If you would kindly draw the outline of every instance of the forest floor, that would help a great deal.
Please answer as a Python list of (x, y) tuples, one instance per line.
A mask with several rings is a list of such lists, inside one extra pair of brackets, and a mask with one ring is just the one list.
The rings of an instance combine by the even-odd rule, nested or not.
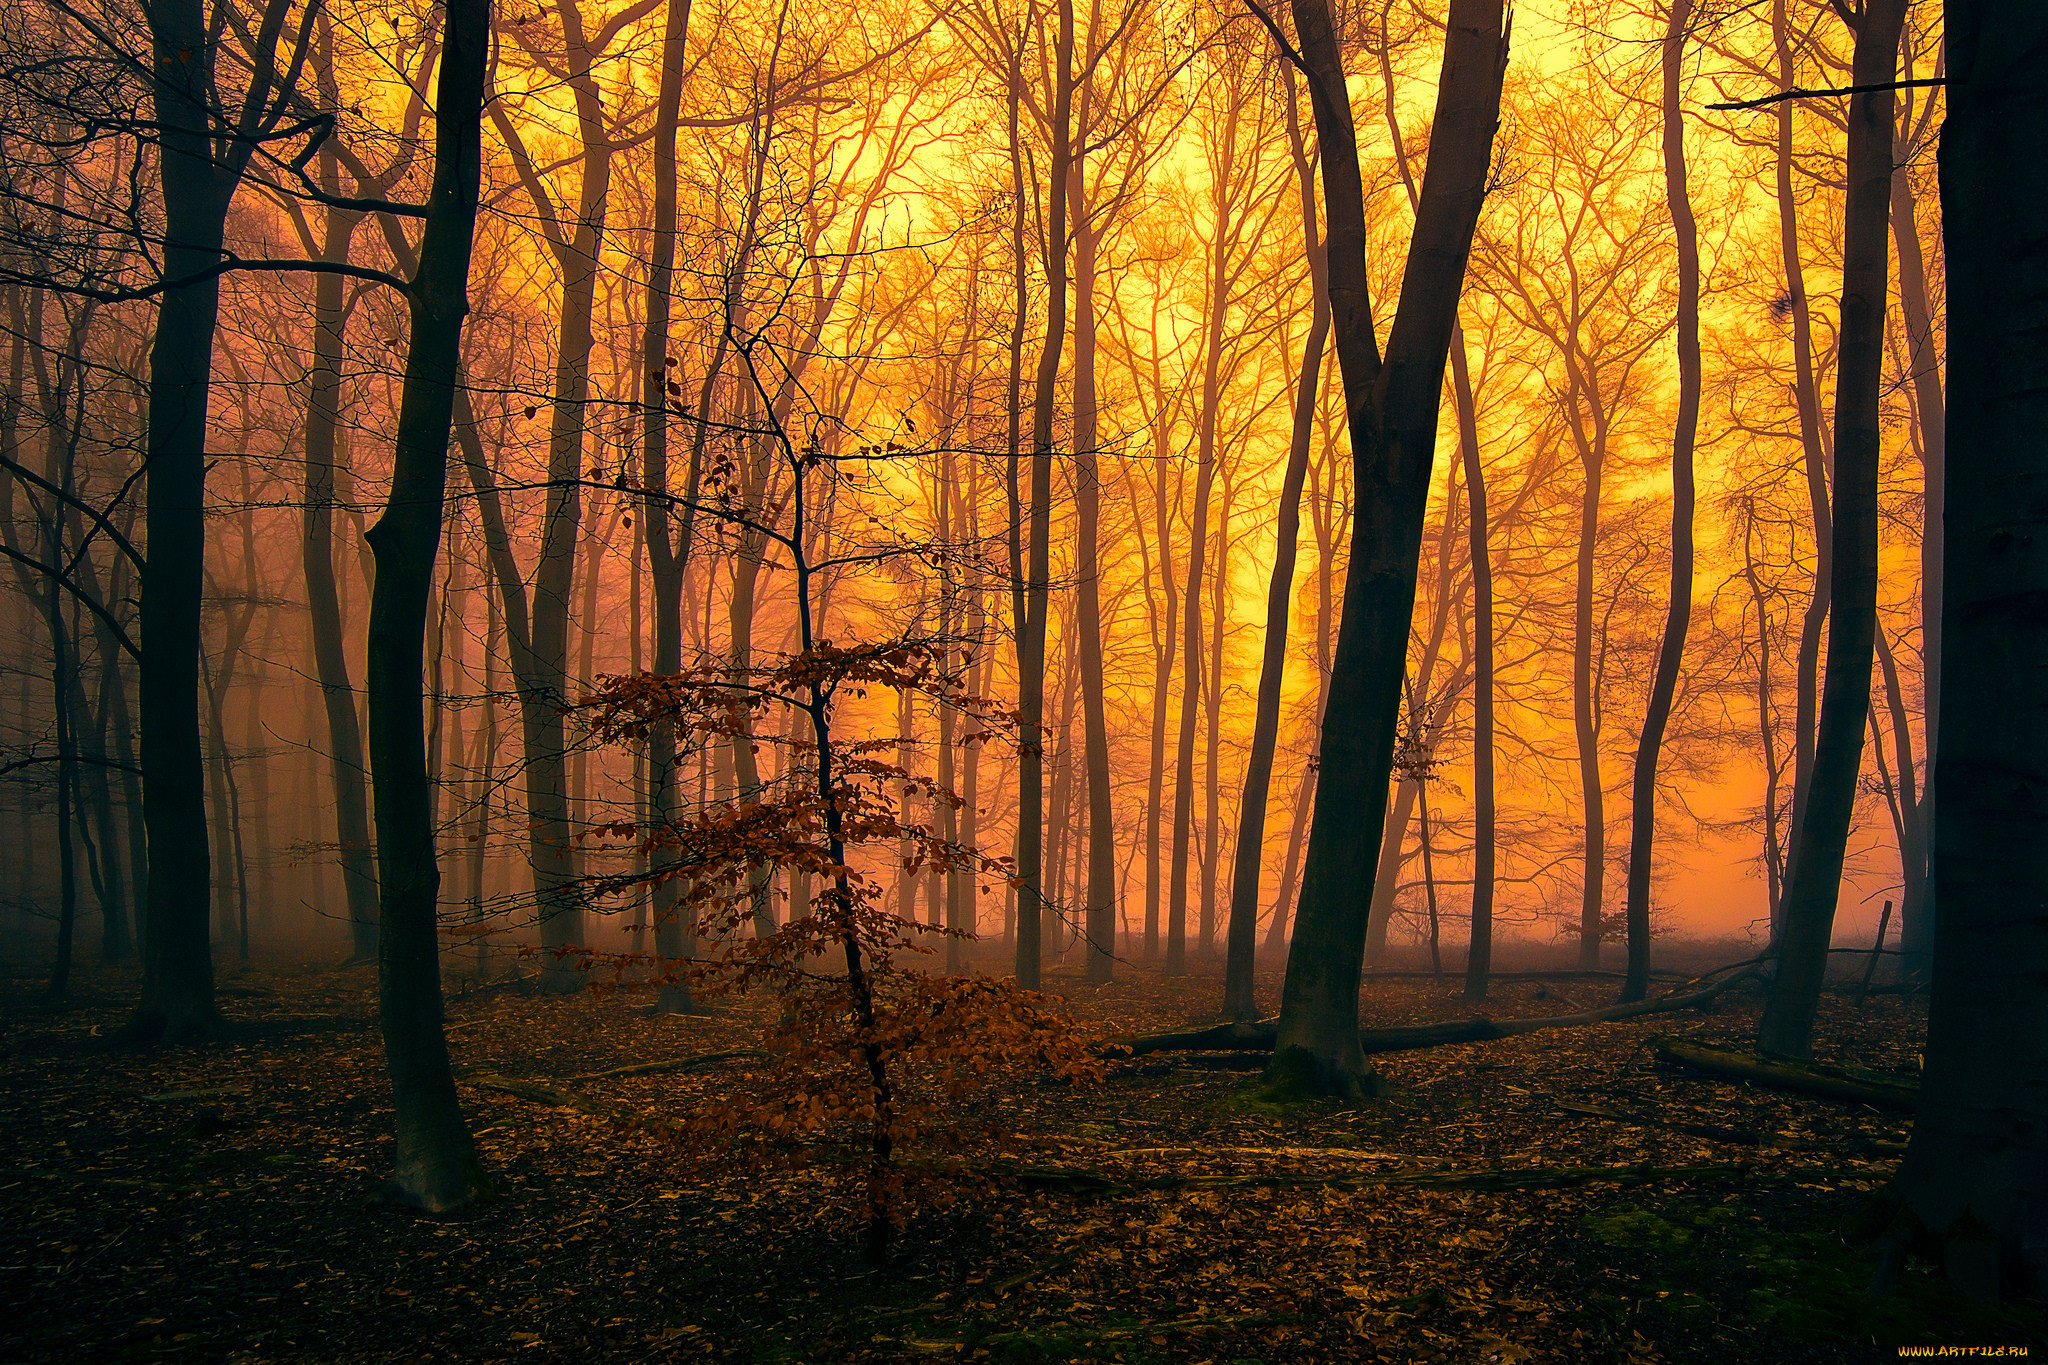
[[(681, 1151), (640, 1127), (476, 1085), (494, 1074), (571, 1088), (650, 1116), (682, 1114), (745, 1082), (746, 1057), (674, 1074), (576, 1080), (594, 1070), (751, 1046), (762, 1017), (748, 1002), (710, 1017), (654, 1017), (640, 994), (539, 996), (511, 986), (450, 995), (450, 1035), (496, 1198), (459, 1217), (427, 1218), (370, 1201), (391, 1160), (389, 1103), (369, 969), (229, 971), (222, 980), (231, 1040), (209, 1048), (134, 1053), (111, 1045), (135, 983), (122, 971), (83, 972), (66, 1007), (39, 1005), (35, 982), (0, 981), (0, 1361), (1180, 1361), (1235, 1365), (1333, 1361), (1854, 1362), (1897, 1359), (1899, 1343), (2048, 1348), (2038, 1312), (1974, 1308), (1916, 1266), (1883, 1301), (1865, 1298), (1875, 1258), (1842, 1234), (1895, 1165), (1905, 1117), (1723, 1082), (1659, 1065), (1646, 1044), (1659, 1032), (1740, 1044), (1753, 1036), (1760, 1000), (1734, 991), (1700, 1011), (1378, 1057), (1391, 1093), (1368, 1108), (1260, 1106), (1251, 1072), (1201, 1069), (1170, 1053), (1117, 1067), (1100, 1086), (1018, 1081), (961, 1110), (970, 1173), (913, 1184), (893, 1260), (878, 1273), (862, 1266), (848, 1168)], [(1219, 983), (1134, 970), (1107, 988), (1057, 978), (1078, 1017), (1111, 1033), (1183, 1025), (1213, 1011)], [(1922, 1000), (1829, 997), (1818, 1033), (1821, 1057), (1910, 1075), (1925, 1021)], [(1631, 1166), (1720, 1168), (1648, 1180), (1520, 1190), (1330, 1183), (1362, 1173)], [(1407, 978), (1367, 986), (1370, 1025), (1464, 1017), (1455, 982)], [(1500, 983), (1487, 1007), (1498, 1017), (1563, 1012), (1611, 1001), (1615, 980)], [(1646, 1125), (1642, 1120), (1781, 1135), (1767, 1148)]]

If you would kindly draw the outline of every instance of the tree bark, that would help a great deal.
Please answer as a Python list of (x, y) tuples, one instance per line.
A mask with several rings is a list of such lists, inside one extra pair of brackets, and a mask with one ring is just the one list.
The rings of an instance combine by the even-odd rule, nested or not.
[[(344, 646), (345, 629), (333, 560), (341, 361), (345, 348), (344, 280), (340, 275), (324, 273), (314, 276), (313, 346), (307, 400), (301, 558), (307, 596), (309, 632), (327, 729), (327, 758), (334, 795), (339, 863), (346, 902), (352, 960), (368, 962), (377, 954), (376, 885), (357, 704)], [(347, 210), (327, 210), (320, 259), (345, 263), (361, 215)], [(332, 149), (323, 149), (317, 162), (324, 189), (340, 193)], [(324, 71), (321, 94), (331, 107), (339, 101)]]
[[(1794, 392), (1815, 548), (1813, 591), (1802, 617), (1795, 668), (1794, 779), (1786, 842), (1787, 875), (1792, 849), (1798, 847), (1814, 756), (1821, 639), (1829, 609), (1833, 539), (1828, 475), (1832, 457), (1822, 422), (1812, 342), (1811, 311), (1805, 283), (1794, 184), (1794, 120), (1799, 101), (1786, 99), (1776, 107), (1776, 190), (1786, 302), (1792, 326), (1794, 358)], [(1774, 0), (1773, 28), (1780, 83), (1785, 90), (1794, 89), (1797, 79), (1786, 0)], [(1770, 941), (1775, 944), (1782, 928), (1782, 881), (1780, 895), (1771, 905)]]
[(1019, 635), (1020, 719), (1015, 976), (1022, 989), (1037, 990), (1041, 982), (1044, 806), (1044, 696), (1049, 595), (1054, 401), (1065, 334), (1068, 284), (1067, 182), (1073, 157), (1071, 130), (1075, 28), (1072, 0), (1059, 0), (1052, 119), (1053, 144), (1047, 196), (1047, 320), (1034, 385), (1030, 498), (1028, 513), (1028, 558), (1023, 585), (1023, 621)]
[[(140, 1000), (123, 1033), (133, 1042), (208, 1039), (219, 1031), (209, 936), (209, 864), (203, 755), (197, 718), (205, 540), (206, 439), (211, 357), (218, 318), (219, 277), (208, 273), (221, 260), (226, 216), (253, 142), (215, 139), (214, 72), (217, 36), (210, 32), (202, 0), (165, 0), (148, 8), (163, 217), (162, 277), (172, 283), (161, 296), (149, 363), (146, 469), (146, 561), (140, 578), (140, 759), (149, 850), (149, 885)], [(263, 14), (257, 70), (266, 73), (283, 23), (283, 6), (270, 6)], [(266, 77), (259, 77), (246, 108), (261, 110), (269, 93)], [(247, 117), (239, 131), (255, 131)]]
[(1889, 86), (1895, 71), (1906, 0), (1867, 0), (1857, 31), (1851, 83), (1884, 87), (1851, 97), (1834, 443), (1833, 538), (1827, 664), (1819, 727), (1804, 811), (1798, 817), (1778, 937), (1779, 967), (1763, 1016), (1758, 1044), (1764, 1052), (1805, 1059), (1825, 969), (1849, 830), (1853, 817), (1869, 706), (1878, 576), (1878, 484), (1881, 435), (1880, 414), (1888, 267), (1887, 231), (1892, 163), (1894, 94)]
[(1269, 581), (1264, 646), (1235, 847), (1227, 938), (1223, 1012), (1230, 1020), (1258, 1019), (1254, 977), (1256, 937), (1266, 815), (1278, 733), (1281, 693), (1300, 528), (1300, 499), (1312, 450), (1319, 381), (1330, 327), (1327, 275), (1317, 217), (1314, 171), (1298, 117), (1292, 66), (1282, 66), (1288, 89), (1287, 126), (1299, 193), (1311, 296), (1311, 317), (1298, 372), (1289, 452), (1277, 513), (1275, 557)]
[[(1941, 611), (1945, 526), (1946, 408), (1940, 352), (1933, 326), (1933, 314), (1906, 148), (1895, 149), (1890, 222), (1899, 266), (1898, 290), (1906, 324), (1907, 358), (1914, 393), (1922, 466), (1920, 574), (1923, 748), (1922, 779), (1915, 794), (1917, 849), (1902, 852), (1901, 942), (1908, 976), (1924, 976), (1929, 964), (1935, 908), (1930, 893), (1926, 853), (1934, 800), (1933, 776), (1940, 701), (1942, 628)], [(1900, 762), (1902, 787), (1912, 786), (1904, 758)], [(1903, 745), (1905, 732), (1894, 728)]]
[(1949, 112), (1941, 135), (1940, 168), (1947, 264), (1949, 412), (1957, 428), (1957, 457), (1948, 463), (1942, 597), (1941, 690), (1932, 861), (1936, 905), (1931, 1012), (1921, 1101), (1898, 1186), (1904, 1202), (1900, 1241), (1913, 1234), (1941, 1258), (1952, 1281), (1979, 1297), (2037, 1295), (2048, 1289), (2048, 1004), (2039, 984), (2048, 968), (2048, 884), (2040, 875), (2040, 851), (2048, 842), (2048, 726), (2043, 723), (2043, 679), (2048, 676), (2048, 464), (2040, 434), (2048, 424), (2048, 354), (2043, 351), (2041, 320), (2048, 312), (2048, 191), (2039, 160), (2048, 135), (2048, 95), (2039, 78), (2048, 57), (2048, 10), (2022, 0), (1949, 0)]
[[(1117, 905), (1114, 824), (1106, 710), (1100, 578), (1100, 464), (1096, 382), (1097, 336), (1095, 297), (1100, 229), (1090, 218), (1083, 155), (1076, 152), (1071, 180), (1070, 211), (1074, 235), (1073, 478), (1078, 516), (1077, 570), (1078, 662), (1083, 715), (1085, 782), (1088, 817), (1087, 868), (1083, 920), (1087, 940), (1086, 979), (1099, 983), (1112, 979)], [(1089, 127), (1085, 88), (1082, 127)]]
[[(1203, 353), (1204, 363), (1198, 434), (1198, 469), (1194, 504), (1189, 520), (1190, 544), (1182, 602), (1182, 689), (1175, 758), (1165, 966), (1170, 975), (1185, 970), (1189, 859), (1193, 828), (1196, 778), (1195, 748), (1198, 714), (1203, 688), (1203, 623), (1202, 600), (1210, 505), (1219, 459), (1217, 433), (1223, 339), (1229, 301), (1232, 192), (1231, 173), (1235, 165), (1242, 99), (1232, 98), (1227, 108), (1221, 146), (1212, 166), (1211, 245)], [(1203, 940), (1197, 946), (1205, 951), (1211, 946)]]
[(1678, 297), (1676, 321), (1680, 390), (1672, 441), (1672, 496), (1669, 599), (1654, 679), (1636, 750), (1632, 785), (1631, 830), (1625, 906), (1629, 968), (1621, 999), (1635, 1001), (1647, 994), (1650, 965), (1650, 905), (1656, 817), (1658, 760), (1682, 662), (1691, 615), (1695, 496), (1693, 459), (1702, 387), (1697, 230), (1689, 198), (1680, 99), (1685, 41), (1693, 0), (1670, 0), (1662, 54), (1663, 100), (1663, 153), (1667, 202), (1676, 240)]
[(1309, 71), (1320, 142), (1327, 217), (1332, 318), (1352, 436), (1355, 499), (1344, 605), (1321, 740), (1321, 773), (1270, 1078), (1278, 1086), (1358, 1097), (1378, 1088), (1358, 1044), (1358, 1005), (1373, 832), (1385, 813), (1445, 361), (1470, 247), (1485, 192), (1507, 54), (1500, 0), (1454, 0), (1449, 18), (1429, 161), (1384, 366), (1378, 352), (1364, 267), (1366, 238), (1362, 184), (1341, 55), (1329, 7), (1321, 0), (1293, 0), (1293, 15)]
[(387, 1197), (436, 1213), (463, 1207), (484, 1191), (485, 1181), (456, 1094), (443, 1026), (437, 915), (440, 881), (435, 842), (434, 783), (428, 770), (423, 715), (424, 646), (443, 517), (449, 444), (481, 173), (480, 129), (490, 32), (489, 0), (449, 0), (438, 91), (435, 166), (418, 262), (409, 293), (410, 334), (401, 396), (389, 502), (367, 536), (377, 564), (370, 611), (366, 680), (379, 881), (379, 1010), (396, 1115), (396, 1152)]

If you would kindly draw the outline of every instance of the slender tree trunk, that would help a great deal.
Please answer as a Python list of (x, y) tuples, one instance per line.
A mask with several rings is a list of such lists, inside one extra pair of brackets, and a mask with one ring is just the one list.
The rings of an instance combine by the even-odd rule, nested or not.
[[(1898, 288), (1905, 321), (1922, 463), (1920, 598), (1922, 690), (1925, 759), (1917, 799), (1918, 846), (1905, 873), (1901, 904), (1901, 947), (1907, 974), (1924, 977), (1929, 963), (1935, 910), (1926, 860), (1934, 799), (1933, 779), (1940, 704), (1942, 628), (1941, 609), (1945, 531), (1946, 404), (1938, 345), (1907, 157), (1895, 148), (1891, 203), (1891, 225), (1899, 266)], [(1901, 783), (1911, 787), (1911, 777), (1902, 770)]]
[[(353, 960), (368, 962), (377, 952), (376, 884), (357, 703), (344, 644), (345, 628), (333, 559), (337, 448), (341, 384), (340, 367), (345, 348), (344, 279), (325, 272), (314, 277), (313, 345), (304, 442), (305, 457), (301, 555), (307, 595), (309, 632), (327, 729), (327, 757), (334, 794), (339, 858)], [(346, 262), (360, 214), (330, 208), (326, 215), (322, 260)], [(331, 150), (318, 156), (324, 189), (340, 193)]]
[(1486, 998), (1491, 961), (1496, 869), (1495, 717), (1493, 592), (1487, 494), (1478, 441), (1475, 406), (1461, 326), (1453, 332), (1451, 355), (1468, 503), (1470, 559), (1473, 594), (1472, 638), (1474, 703), (1473, 750), (1473, 844), (1470, 936), (1463, 997), (1474, 1003)]
[(1834, 440), (1833, 554), (1827, 668), (1813, 768), (1785, 887), (1777, 973), (1760, 1027), (1759, 1046), (1764, 1052), (1807, 1057), (1825, 970), (1850, 825), (1853, 819), (1869, 705), (1878, 575), (1878, 484), (1881, 434), (1880, 415), (1888, 268), (1887, 227), (1892, 169), (1894, 75), (1906, 0), (1867, 0), (1856, 35), (1852, 84), (1881, 88), (1850, 97), (1844, 221), (1843, 279)]
[(1951, 85), (1940, 156), (1949, 317), (1948, 372), (1958, 458), (1948, 463), (1942, 594), (1941, 694), (1932, 859), (1936, 905), (1931, 1009), (1921, 1100), (1898, 1186), (1904, 1205), (1895, 1235), (1939, 1256), (1951, 1281), (1978, 1297), (2037, 1297), (2048, 1290), (2048, 1203), (2041, 1198), (2048, 1161), (2048, 1002), (2039, 985), (2048, 971), (2048, 883), (2040, 874), (2041, 849), (2048, 844), (2048, 729), (2040, 722), (2048, 660), (2048, 526), (2048, 464), (2040, 434), (2048, 425), (2048, 368), (2039, 338), (2048, 311), (2048, 198), (2039, 156), (2048, 138), (2048, 94), (2039, 77), (2048, 60), (2048, 11), (2024, 0), (1949, 0), (1946, 27)]
[[(682, 595), (696, 491), (697, 459), (685, 491), (680, 542), (671, 540), (672, 505), (669, 500), (668, 415), (672, 400), (682, 398), (681, 368), (668, 354), (678, 210), (677, 129), (690, 9), (689, 0), (670, 0), (665, 14), (654, 140), (655, 199), (642, 355), (643, 483), (650, 495), (642, 508), (653, 598), (653, 673), (670, 677), (682, 671)], [(669, 877), (650, 890), (655, 946), (665, 978), (655, 1007), (662, 1013), (689, 1013), (695, 1008), (683, 962), (695, 953), (695, 929), (680, 898), (681, 882)], [(680, 814), (677, 738), (673, 722), (663, 719), (649, 729), (647, 757), (649, 819), (658, 830), (671, 826)], [(707, 370), (695, 420), (700, 444), (716, 374), (716, 363)], [(724, 333), (721, 328), (718, 352), (722, 360)]]
[[(1829, 609), (1833, 546), (1828, 480), (1832, 455), (1823, 426), (1813, 350), (1810, 307), (1803, 270), (1794, 184), (1794, 120), (1799, 101), (1786, 99), (1777, 106), (1776, 181), (1781, 251), (1794, 346), (1794, 391), (1815, 548), (1814, 588), (1802, 618), (1795, 668), (1794, 779), (1785, 858), (1799, 846), (1814, 753), (1821, 641)], [(1781, 87), (1795, 89), (1797, 79), (1786, 0), (1774, 0), (1773, 26)], [(1782, 903), (1772, 902), (1771, 941), (1775, 946), (1782, 928)]]
[(1662, 57), (1663, 93), (1663, 149), (1667, 200), (1677, 244), (1678, 296), (1676, 326), (1680, 380), (1679, 405), (1672, 440), (1671, 554), (1669, 600), (1654, 680), (1636, 751), (1632, 787), (1631, 828), (1626, 898), (1628, 965), (1622, 1000), (1636, 1002), (1647, 995), (1650, 966), (1650, 913), (1659, 755), (1681, 668), (1691, 613), (1695, 502), (1693, 456), (1702, 384), (1700, 338), (1697, 230), (1689, 199), (1680, 100), (1685, 42), (1693, 0), (1670, 0)]
[(1202, 601), (1210, 504), (1219, 458), (1217, 434), (1224, 327), (1229, 303), (1230, 217), (1234, 206), (1231, 173), (1235, 167), (1242, 100), (1231, 99), (1213, 174), (1210, 253), (1196, 491), (1189, 523), (1190, 547), (1182, 601), (1183, 615), (1180, 650), (1183, 674), (1175, 763), (1166, 960), (1169, 975), (1185, 971), (1189, 862), (1197, 778), (1195, 750), (1199, 707), (1202, 699), (1204, 642)]
[(1024, 627), (1019, 636), (1020, 726), (1015, 974), (1022, 989), (1038, 990), (1041, 980), (1042, 861), (1044, 782), (1044, 697), (1049, 596), (1054, 407), (1066, 326), (1068, 263), (1067, 181), (1073, 158), (1071, 123), (1073, 88), (1074, 17), (1072, 0), (1059, 0), (1052, 119), (1053, 144), (1047, 197), (1047, 319), (1034, 388), (1028, 562), (1024, 587)]
[[(1269, 581), (1263, 654), (1235, 848), (1227, 941), (1223, 1012), (1230, 1019), (1254, 1020), (1259, 1017), (1254, 978), (1256, 933), (1267, 804), (1276, 746), (1295, 564), (1300, 533), (1300, 499), (1312, 451), (1319, 382), (1330, 325), (1325, 261), (1317, 221), (1314, 173), (1298, 116), (1292, 67), (1282, 66), (1288, 87), (1287, 114), (1289, 141), (1297, 176), (1311, 295), (1311, 317), (1299, 367), (1289, 453), (1277, 514), (1275, 557)], [(1276, 908), (1276, 925), (1284, 912)]]
[(367, 538), (377, 562), (370, 612), (366, 677), (380, 896), (379, 1010), (396, 1113), (396, 1152), (387, 1197), (437, 1213), (463, 1207), (487, 1187), (458, 1100), (444, 1034), (437, 919), (440, 879), (434, 829), (434, 785), (427, 767), (423, 714), (424, 645), (443, 515), (454, 392), (460, 380), (461, 341), (481, 171), (480, 127), (490, 31), (488, 0), (449, 0), (438, 93), (435, 167), (417, 268), (409, 293), (410, 334), (397, 428), (390, 499)]
[(1385, 812), (1446, 356), (1473, 234), (1484, 195), (1507, 55), (1500, 0), (1452, 0), (1428, 166), (1384, 366), (1378, 352), (1364, 267), (1366, 232), (1362, 183), (1339, 42), (1324, 0), (1293, 0), (1300, 50), (1307, 61), (1319, 135), (1327, 212), (1332, 320), (1352, 434), (1354, 507), (1344, 604), (1321, 739), (1321, 764), (1301, 902), (1292, 942), (1270, 1081), (1277, 1087), (1358, 1097), (1378, 1089), (1358, 1042), (1358, 999), (1368, 903), (1359, 893), (1369, 874), (1372, 836)]
[(1074, 485), (1078, 516), (1077, 572), (1079, 676), (1083, 710), (1088, 836), (1083, 924), (1087, 938), (1087, 979), (1099, 983), (1112, 979), (1117, 905), (1114, 816), (1107, 728), (1100, 584), (1100, 459), (1096, 382), (1097, 348), (1096, 286), (1100, 229), (1090, 220), (1084, 185), (1083, 157), (1077, 152), (1071, 178), (1070, 213), (1074, 231), (1074, 327), (1073, 402)]

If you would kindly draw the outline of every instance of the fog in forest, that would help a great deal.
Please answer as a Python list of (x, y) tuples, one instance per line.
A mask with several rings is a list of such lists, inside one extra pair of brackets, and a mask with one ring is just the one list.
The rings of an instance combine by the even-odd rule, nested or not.
[[(105, 1359), (169, 1347), (210, 1359), (468, 1358), (837, 1359), (1729, 1359), (1875, 1360), (1917, 1344), (2042, 1342), (2043, 824), (2040, 454), (2045, 19), (2023, 0), (1243, 0), (891, 0), (854, 6), (720, 0), (31, 0), (0, 17), (0, 959), (11, 1071), (0, 1133), (21, 1217), (7, 1257), (71, 1285), (8, 1332), (22, 1359)], [(603, 1280), (693, 1285), (671, 1309), (530, 1303), (583, 1272), (477, 1250), (586, 1206)], [(168, 1237), (236, 1266), (229, 1299), (52, 1311)], [(399, 1319), (345, 1346), (341, 1299), (301, 1281), (313, 1245), (429, 1266)], [(327, 1189), (317, 1214), (277, 1205), (263, 1162)], [(171, 1207), (204, 1187), (248, 1225)], [(711, 1269), (702, 1250), (739, 1231), (752, 1249)], [(104, 1181), (168, 1203), (113, 1213)], [(1540, 1274), (1485, 1259), (1503, 1236)], [(186, 1276), (196, 1251), (135, 1264)]]

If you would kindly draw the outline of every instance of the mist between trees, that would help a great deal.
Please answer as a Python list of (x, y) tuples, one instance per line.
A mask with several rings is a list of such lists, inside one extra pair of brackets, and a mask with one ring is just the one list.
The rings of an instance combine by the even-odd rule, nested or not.
[[(1256, 1019), (1250, 963), (1326, 913), (1371, 964), (1463, 966), (1476, 902), (1490, 944), (1646, 978), (1664, 936), (1781, 937), (1791, 889), (1806, 885), (1808, 942), (1867, 941), (1880, 899), (1899, 903), (1905, 972), (1924, 975), (1931, 943), (1929, 766), (1942, 583), (1944, 269), (1935, 179), (1945, 32), (1936, 5), (1560, 3), (1517, 10), (1391, 0), (1287, 11), (1183, 3), (499, 3), (489, 15), (466, 305), (450, 369), (419, 361), (450, 17), (473, 6), (160, 0), (147, 21), (123, 5), (24, 3), (0, 18), (6, 658), (0, 692), (5, 944), (17, 971), (149, 953), (140, 1034), (210, 1031), (212, 958), (376, 958), (392, 853), (374, 786), (380, 516), (419, 519), (393, 461), (408, 396), (445, 392), (447, 467), (419, 560), (424, 858), (444, 974), (580, 987), (592, 953), (688, 956), (657, 834), (784, 800), (831, 743), (876, 764), (894, 827), (847, 857), (896, 920), (953, 929), (934, 966), (1016, 976), (1234, 957), (1229, 1012)], [(582, 703), (652, 673), (793, 692), (822, 647), (911, 649), (931, 675), (862, 685), (837, 672), (828, 743), (816, 699), (606, 731)], [(811, 910), (832, 865), (747, 858), (726, 938), (767, 937)], [(1864, 79), (1883, 93), (1706, 107)]]

